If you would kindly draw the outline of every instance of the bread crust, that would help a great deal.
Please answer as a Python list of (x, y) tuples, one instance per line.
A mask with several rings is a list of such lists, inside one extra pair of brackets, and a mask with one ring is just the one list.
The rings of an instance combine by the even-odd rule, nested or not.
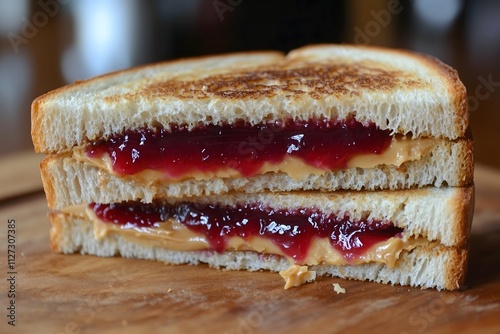
[[(185, 252), (175, 251), (135, 244), (117, 235), (112, 235), (100, 240), (95, 239), (92, 232), (92, 224), (80, 218), (66, 214), (53, 212), (49, 216), (52, 224), (51, 235), (51, 246), (54, 251), (68, 254), (73, 253), (89, 254), (100, 256), (118, 256), (162, 261), (171, 264), (191, 264), (208, 263), (211, 267), (233, 270), (247, 270), (251, 271), (264, 270), (278, 271), (286, 269), (290, 264), (286, 259), (276, 255), (268, 255), (251, 252), (231, 252), (217, 253), (209, 251), (197, 251)], [(456, 290), (462, 286), (465, 278), (468, 254), (467, 247), (424, 247), (402, 252), (395, 268), (389, 268), (385, 265), (372, 263), (353, 266), (327, 266), (323, 265), (311, 266), (308, 270), (315, 270), (318, 276), (324, 275), (340, 277), (349, 279), (368, 280), (378, 282), (451, 290)]]
[(168, 127), (172, 124), (186, 124), (190, 126), (243, 119), (253, 124), (275, 119), (324, 117), (343, 119), (354, 115), (359, 121), (376, 123), (379, 127), (397, 133), (456, 139), (464, 136), (468, 123), (465, 89), (454, 70), (434, 58), (403, 51), (371, 47), (336, 45), (314, 45), (292, 51), (287, 57), (278, 52), (243, 53), (194, 58), (148, 65), (101, 76), (63, 87), (37, 98), (32, 105), (32, 135), (35, 151), (53, 153), (121, 132), (125, 129), (158, 124)]
[(51, 162), (53, 158), (58, 157), (54, 155), (55, 156), (50, 156), (42, 160), (39, 165), (41, 176), (42, 183), (43, 187), (46, 197), (49, 208), (58, 201), (58, 190), (56, 187), (55, 178), (54, 180), (53, 174), (51, 170), (53, 166)]

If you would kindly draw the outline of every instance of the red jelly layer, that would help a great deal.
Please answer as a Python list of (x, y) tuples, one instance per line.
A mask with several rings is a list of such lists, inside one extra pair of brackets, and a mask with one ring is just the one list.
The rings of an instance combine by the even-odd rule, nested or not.
[(353, 156), (360, 154), (380, 154), (390, 145), (391, 137), (389, 131), (383, 131), (372, 125), (364, 125), (353, 119), (343, 122), (338, 122), (323, 120), (304, 122), (271, 123), (253, 126), (247, 124), (227, 125), (209, 125), (188, 131), (179, 127), (169, 131), (162, 129), (143, 129), (135, 131), (129, 131), (105, 141), (100, 141), (88, 147), (85, 153), (90, 157), (100, 157), (106, 153), (111, 159), (114, 171), (122, 175), (132, 175), (147, 169), (162, 171), (169, 177), (179, 178), (193, 171), (214, 172), (226, 167), (233, 168), (246, 177), (256, 175), (265, 162), (278, 163), (288, 156), (299, 158), (309, 165), (326, 170), (346, 168), (349, 161)]
[(346, 216), (342, 218), (332, 214), (325, 214), (315, 209), (275, 210), (256, 204), (248, 204), (232, 207), (213, 205), (202, 206), (190, 203), (184, 203), (176, 205), (161, 205), (133, 203), (124, 203), (120, 204), (94, 204), (90, 206), (99, 218), (105, 222), (121, 225), (126, 228), (156, 227), (171, 216), (192, 231), (204, 235), (207, 239), (212, 249), (218, 252), (224, 251), (229, 237), (237, 236), (247, 240), (256, 236), (265, 237), (281, 248), (284, 253), (299, 263), (305, 259), (312, 241), (316, 238), (329, 238), (331, 245), (340, 252), (348, 260), (357, 258), (376, 243), (385, 241), (394, 236), (400, 236), (403, 230), (394, 226), (390, 221), (364, 220), (355, 221)]

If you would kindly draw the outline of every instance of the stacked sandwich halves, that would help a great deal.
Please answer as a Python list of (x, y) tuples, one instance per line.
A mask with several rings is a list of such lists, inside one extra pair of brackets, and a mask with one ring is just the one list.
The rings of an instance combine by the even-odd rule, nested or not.
[(466, 92), (455, 71), (434, 58), (399, 50), (341, 45), (317, 45), (296, 49), (285, 56), (277, 52), (249, 52), (180, 60), (150, 65), (114, 73), (69, 85), (37, 98), (32, 104), (32, 137), (36, 151), (48, 154), (40, 168), (50, 210), (52, 249), (59, 252), (152, 259), (174, 264), (206, 263), (217, 268), (279, 271), (291, 287), (320, 275), (453, 290), (464, 284), (473, 201), (473, 145), (469, 130)]

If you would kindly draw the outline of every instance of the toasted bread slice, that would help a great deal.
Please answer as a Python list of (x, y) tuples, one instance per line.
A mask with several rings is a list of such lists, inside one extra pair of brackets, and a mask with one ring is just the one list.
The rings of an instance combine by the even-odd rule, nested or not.
[(324, 118), (341, 120), (352, 117), (361, 122), (372, 122), (382, 129), (406, 135), (454, 139), (464, 137), (468, 124), (465, 89), (456, 72), (448, 66), (433, 58), (404, 51), (362, 46), (332, 45), (317, 45), (294, 50), (287, 56), (274, 52), (240, 53), (187, 59), (144, 66), (110, 74), (72, 84), (39, 97), (32, 103), (32, 136), (36, 152), (55, 153), (120, 133), (125, 130), (161, 125), (167, 128), (174, 124), (182, 124), (189, 128), (209, 124), (234, 123), (240, 119), (254, 125), (275, 120)]
[(180, 182), (165, 182), (153, 180), (149, 182), (140, 182), (131, 177), (116, 176), (89, 164), (77, 160), (69, 154), (50, 155), (41, 164), (41, 173), (49, 207), (53, 209), (60, 209), (71, 205), (94, 202), (103, 203), (140, 200), (146, 203), (158, 198), (183, 197), (230, 193), (237, 191), (251, 194), (268, 190), (276, 192), (281, 191), (310, 190), (332, 191), (342, 189), (358, 190), (403, 189), (430, 186), (447, 186), (460, 187), (472, 185), (473, 171), (472, 141), (467, 140), (459, 140), (455, 142), (445, 141), (420, 160), (407, 162), (400, 166), (378, 166), (366, 169), (356, 168), (326, 172), (322, 175), (313, 175), (297, 180), (283, 173), (268, 173), (248, 178), (243, 177), (229, 178), (213, 178), (205, 180), (188, 180)]
[[(77, 253), (93, 255), (102, 257), (121, 256), (125, 258), (133, 258), (159, 261), (174, 265), (187, 264), (196, 265), (205, 263), (214, 268), (230, 270), (246, 270), (251, 271), (268, 270), (277, 272), (289, 268), (290, 264), (285, 258), (269, 254), (265, 255), (249, 251), (243, 251), (239, 252), (231, 251), (220, 253), (205, 251), (176, 251), (134, 243), (120, 236), (115, 235), (102, 240), (96, 240), (93, 235), (92, 224), (84, 220), (60, 214), (52, 217), (52, 246), (55, 251), (66, 253)], [(464, 284), (467, 268), (468, 254), (467, 247), (452, 247), (440, 246), (435, 248), (425, 247), (420, 247), (401, 253), (396, 266), (391, 268), (384, 264), (370, 263), (359, 265), (332, 266), (324, 265), (309, 266), (309, 271), (315, 271), (317, 276), (333, 276), (342, 278), (421, 287), (422, 288), (436, 288), (440, 290), (457, 290)]]
[[(368, 214), (361, 211), (366, 210), (375, 217), (379, 214), (383, 214), (397, 225), (405, 225), (405, 234), (418, 233), (423, 229), (428, 229), (426, 236), (430, 240), (440, 239), (444, 244), (425, 243), (412, 249), (404, 250), (399, 254), (394, 267), (384, 264), (373, 262), (363, 264), (337, 266), (322, 264), (310, 266), (309, 270), (314, 271), (319, 275), (329, 275), (346, 278), (396, 284), (453, 290), (457, 289), (463, 284), (467, 265), (467, 237), (470, 225), (471, 212), (463, 210), (471, 203), (472, 189), (447, 188), (441, 189), (372, 193), (338, 193), (327, 196), (319, 196), (315, 194), (262, 194), (249, 200), (273, 201), (281, 206), (313, 205), (320, 209), (333, 210), (337, 204), (340, 211), (348, 210), (354, 214)], [(252, 251), (234, 251), (228, 250), (220, 253), (208, 250), (188, 251), (180, 251), (158, 246), (158, 243), (149, 243), (137, 241), (117, 233), (106, 234), (105, 238), (96, 238), (92, 221), (83, 216), (60, 212), (53, 212), (50, 216), (52, 224), (51, 235), (52, 247), (54, 251), (65, 253), (77, 253), (101, 256), (119, 256), (162, 261), (171, 264), (192, 264), (207, 263), (212, 267), (236, 270), (263, 270), (279, 271), (287, 269), (291, 265), (290, 259), (271, 253), (260, 253)], [(235, 197), (202, 198), (201, 201), (237, 202), (250, 199), (236, 195)]]

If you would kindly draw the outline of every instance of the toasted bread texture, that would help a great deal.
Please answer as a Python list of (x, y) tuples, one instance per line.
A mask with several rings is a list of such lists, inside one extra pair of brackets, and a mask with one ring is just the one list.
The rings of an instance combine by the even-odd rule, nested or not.
[(144, 202), (151, 202), (155, 199), (172, 197), (176, 198), (229, 193), (238, 191), (250, 194), (268, 190), (275, 191), (317, 190), (332, 191), (343, 189), (355, 190), (406, 189), (429, 186), (443, 186), (464, 187), (472, 184), (474, 164), (472, 150), (472, 140), (459, 140), (454, 142), (444, 141), (420, 160), (407, 162), (398, 167), (390, 165), (364, 169), (352, 168), (328, 172), (322, 175), (311, 175), (298, 181), (283, 173), (268, 173), (248, 178), (243, 177), (229, 178), (216, 178), (205, 180), (189, 180), (173, 183), (157, 181), (145, 183), (139, 182), (130, 177), (119, 177), (84, 162), (77, 161), (70, 153), (48, 156), (41, 164), (41, 173), (49, 207), (53, 209), (61, 209), (67, 206), (91, 202), (104, 203), (140, 200)]
[[(52, 228), (51, 232), (52, 250), (59, 252), (88, 254), (107, 257), (116, 256), (162, 261), (171, 264), (195, 264), (206, 263), (213, 267), (231, 270), (247, 270), (252, 271), (263, 270), (278, 271), (285, 270), (290, 266), (290, 262), (279, 256), (246, 251), (217, 253), (210, 251), (176, 251), (134, 243), (118, 235), (111, 235), (104, 239), (98, 240), (94, 239), (92, 223), (75, 216), (54, 212), (51, 216)], [(364, 280), (386, 283), (452, 290), (458, 289), (464, 282), (468, 256), (467, 247), (448, 247), (444, 246), (432, 247), (422, 246), (401, 254), (394, 269), (382, 264), (370, 263), (361, 265), (331, 266), (322, 265), (312, 266), (308, 269), (316, 272), (318, 276), (327, 275), (351, 279)]]
[(322, 118), (337, 119), (352, 117), (361, 122), (372, 122), (382, 129), (388, 129), (395, 133), (454, 139), (464, 137), (468, 124), (465, 89), (454, 70), (436, 59), (406, 51), (364, 46), (334, 45), (315, 45), (294, 50), (286, 56), (277, 52), (250, 52), (186, 59), (144, 66), (81, 81), (45, 94), (32, 103), (32, 136), (35, 150), (44, 153), (55, 153), (122, 132), (126, 129), (161, 126), (168, 128), (174, 124), (181, 124), (189, 128), (209, 124), (231, 123), (241, 120), (254, 124), (277, 120)]

